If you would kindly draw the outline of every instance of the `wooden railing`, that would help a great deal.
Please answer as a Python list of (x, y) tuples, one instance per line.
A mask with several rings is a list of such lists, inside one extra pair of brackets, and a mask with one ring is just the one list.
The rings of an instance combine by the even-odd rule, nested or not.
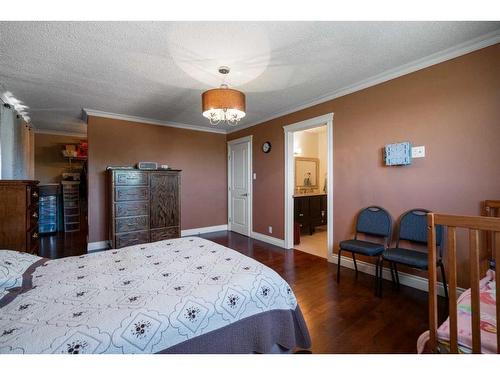
[[(484, 203), (484, 216), (491, 217), (500, 217), (500, 200), (486, 200)], [(496, 262), (498, 262), (495, 255), (496, 251), (495, 246), (495, 238), (494, 240), (495, 232), (488, 232), (486, 235), (486, 248), (489, 253), (490, 258), (495, 259)]]
[[(456, 239), (456, 228), (464, 228), (469, 230), (469, 250), (472, 322), (472, 353), (481, 353), (480, 306), (479, 283), (480, 279), (479, 262), (479, 231), (487, 231), (493, 233), (493, 238), (496, 260), (500, 260), (500, 218), (480, 216), (462, 216), (428, 213), (428, 230), (429, 300), (430, 348), (433, 353), (437, 351), (438, 308), (437, 301), (437, 279), (436, 224), (447, 228), (446, 252), (448, 260), (449, 288), (449, 311), (450, 353), (458, 353), (457, 298), (457, 266)], [(500, 322), (500, 295), (498, 277), (496, 277), (496, 323)], [(497, 353), (500, 353), (500, 333), (497, 328)]]

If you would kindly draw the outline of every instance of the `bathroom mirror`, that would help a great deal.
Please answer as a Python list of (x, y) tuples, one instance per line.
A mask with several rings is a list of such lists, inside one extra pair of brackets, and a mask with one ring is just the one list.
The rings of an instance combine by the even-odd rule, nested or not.
[(315, 189), (319, 188), (319, 183), (318, 179), (319, 175), (319, 158), (295, 157), (295, 184), (296, 188), (313, 188)]

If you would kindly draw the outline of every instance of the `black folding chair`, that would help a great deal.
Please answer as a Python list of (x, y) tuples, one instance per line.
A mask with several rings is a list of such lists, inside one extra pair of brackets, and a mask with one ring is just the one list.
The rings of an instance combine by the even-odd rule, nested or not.
[[(412, 209), (403, 214), (400, 218), (398, 236), (395, 247), (386, 249), (382, 255), (381, 268), (384, 260), (388, 261), (390, 266), (392, 282), (399, 288), (400, 285), (397, 264), (402, 264), (414, 268), (422, 270), (428, 270), (428, 258), (427, 247), (422, 251), (400, 247), (400, 240), (404, 240), (413, 243), (417, 243), (423, 245), (427, 245), (427, 214), (431, 211), (424, 209)], [(448, 298), (448, 293), (444, 267), (442, 260), (442, 226), (436, 226), (436, 246), (438, 247), (437, 264), (441, 270), (443, 285), (446, 298)], [(382, 293), (382, 279), (379, 286), (380, 294)]]
[[(355, 254), (377, 257), (376, 266), (376, 279), (381, 275), (380, 269), (381, 255), (385, 249), (389, 244), (391, 235), (392, 223), (392, 219), (389, 213), (383, 208), (376, 206), (371, 206), (361, 210), (357, 217), (355, 239), (339, 242), (337, 277), (337, 282), (341, 282), (340, 281), (341, 252), (346, 251), (351, 252), (357, 277), (358, 272)], [(382, 243), (362, 240), (358, 240), (358, 234), (362, 233), (380, 238), (384, 242)], [(378, 295), (378, 290), (379, 284), (376, 280), (375, 286), (375, 294)]]

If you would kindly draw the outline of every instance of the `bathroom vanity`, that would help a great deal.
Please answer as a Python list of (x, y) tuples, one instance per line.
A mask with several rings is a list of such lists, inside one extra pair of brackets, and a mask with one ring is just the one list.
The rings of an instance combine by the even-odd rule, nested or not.
[(315, 227), (327, 224), (327, 194), (323, 193), (314, 193), (311, 192), (307, 193), (298, 193), (294, 195), (294, 221), (300, 225), (302, 233), (307, 230), (311, 236), (314, 233)]

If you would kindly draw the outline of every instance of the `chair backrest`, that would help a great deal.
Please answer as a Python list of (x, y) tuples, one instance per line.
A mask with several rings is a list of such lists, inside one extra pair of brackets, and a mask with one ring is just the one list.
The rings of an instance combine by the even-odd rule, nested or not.
[(358, 233), (367, 234), (380, 237), (384, 237), (389, 243), (391, 234), (392, 224), (392, 219), (389, 213), (384, 209), (380, 207), (376, 206), (371, 206), (365, 208), (360, 211), (357, 218), (356, 229), (356, 237)]
[[(399, 220), (399, 230), (396, 248), (399, 246), (399, 241), (402, 240), (419, 243), (427, 245), (428, 239), (428, 233), (427, 214), (431, 212), (430, 210), (417, 208), (416, 209), (412, 209), (402, 214)], [(436, 245), (440, 247), (442, 239), (442, 227), (438, 225), (436, 228)]]

